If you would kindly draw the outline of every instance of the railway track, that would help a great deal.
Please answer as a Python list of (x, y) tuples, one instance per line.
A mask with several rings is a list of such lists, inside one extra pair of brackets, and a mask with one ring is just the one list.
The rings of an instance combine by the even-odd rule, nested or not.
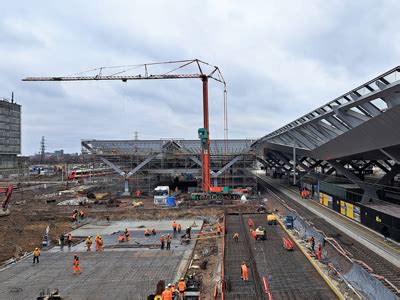
[[(323, 231), (327, 237), (333, 237), (344, 249), (350, 253), (355, 260), (363, 261), (367, 265), (372, 268), (374, 274), (381, 276), (387, 279), (387, 281), (382, 278), (378, 278), (384, 285), (398, 296), (400, 296), (399, 290), (400, 288), (400, 269), (365, 246), (350, 237), (335, 227), (313, 213), (306, 208), (289, 197), (270, 183), (265, 181), (262, 177), (258, 177), (260, 180), (260, 184), (264, 189), (273, 191), (270, 195), (282, 203), (283, 199), (289, 207), (295, 210), (304, 218), (315, 226), (319, 230)], [(362, 264), (359, 265), (371, 273), (371, 271)]]
[[(247, 234), (243, 218), (241, 213), (232, 215), (232, 214), (226, 215), (226, 227), (229, 233), (225, 242), (225, 250), (224, 263), (226, 288), (225, 289), (225, 299), (230, 300), (244, 300), (265, 299), (261, 285), (261, 280), (256, 269), (254, 257), (252, 255), (251, 246)], [(244, 260), (249, 268), (249, 281), (245, 281), (241, 280), (241, 265)], [(234, 232), (239, 232), (239, 240), (237, 243), (231, 238)]]

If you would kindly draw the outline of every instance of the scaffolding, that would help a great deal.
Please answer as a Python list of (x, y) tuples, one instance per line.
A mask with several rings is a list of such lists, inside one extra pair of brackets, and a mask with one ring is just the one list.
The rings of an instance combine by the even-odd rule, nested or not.
[[(166, 184), (187, 191), (189, 187), (192, 191), (201, 189), (202, 170), (201, 165), (201, 143), (197, 140), (170, 139), (150, 140), (138, 140), (82, 140), (82, 148), (96, 157), (96, 163), (111, 169), (113, 174), (102, 179), (107, 185), (115, 185), (118, 189), (122, 186), (120, 182), (124, 182), (124, 192), (128, 194), (137, 190), (150, 193), (157, 185)], [(250, 147), (252, 140), (213, 140), (210, 145), (211, 165), (211, 182), (213, 186), (248, 187), (255, 189), (257, 185), (253, 175), (249, 174), (246, 170), (253, 168), (256, 160), (255, 154)]]

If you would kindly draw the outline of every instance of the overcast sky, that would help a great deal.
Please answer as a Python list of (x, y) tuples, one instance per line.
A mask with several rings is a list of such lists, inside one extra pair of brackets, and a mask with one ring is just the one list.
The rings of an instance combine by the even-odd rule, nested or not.
[[(207, 1), (203, 0), (163, 1), (2, 1), (0, 24), (0, 97), (9, 97), (14, 90), (17, 102), (22, 104), (22, 154), (38, 153), (41, 136), (45, 136), (48, 151), (63, 149), (68, 152), (79, 152), (81, 139), (133, 139), (135, 131), (139, 132), (139, 139), (180, 138), (197, 139), (197, 128), (202, 127), (201, 80), (136, 81), (68, 82), (21, 82), (22, 77), (66, 75), (98, 67), (197, 58), (219, 66), (228, 84), (229, 138), (256, 138), (264, 135), (380, 74), (400, 64), (400, 1), (311, 1)], [(210, 82), (210, 108), (211, 138), (223, 138), (223, 89), (218, 83)]]

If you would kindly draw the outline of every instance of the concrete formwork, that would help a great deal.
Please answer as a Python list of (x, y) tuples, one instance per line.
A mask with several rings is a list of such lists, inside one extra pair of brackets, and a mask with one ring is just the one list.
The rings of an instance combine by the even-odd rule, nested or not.
[[(148, 295), (155, 291), (156, 285), (159, 280), (163, 280), (167, 283), (172, 282), (184, 272), (185, 267), (191, 256), (195, 242), (193, 242), (187, 246), (181, 245), (178, 237), (172, 240), (171, 251), (161, 250), (151, 245), (159, 245), (160, 234), (171, 233), (171, 220), (167, 221), (157, 221), (158, 226), (154, 226), (158, 231), (157, 237), (145, 238), (141, 232), (142, 228), (137, 228), (138, 224), (144, 222), (113, 222), (107, 225), (101, 225), (102, 231), (98, 230), (99, 225), (88, 224), (71, 233), (75, 236), (80, 236), (102, 234), (105, 246), (104, 252), (86, 251), (83, 241), (69, 249), (65, 246), (63, 251), (57, 246), (48, 251), (43, 251), (40, 260), (40, 264), (33, 265), (31, 256), (0, 271), (0, 299), (35, 299), (42, 290), (53, 289), (57, 288), (65, 299), (147, 299)], [(115, 232), (129, 228), (133, 237), (128, 243), (118, 244)], [(73, 275), (73, 255), (79, 255), (82, 273), (78, 275)], [(196, 222), (199, 226), (192, 229), (193, 234), (201, 228), (202, 220), (182, 220), (182, 224), (188, 226)]]

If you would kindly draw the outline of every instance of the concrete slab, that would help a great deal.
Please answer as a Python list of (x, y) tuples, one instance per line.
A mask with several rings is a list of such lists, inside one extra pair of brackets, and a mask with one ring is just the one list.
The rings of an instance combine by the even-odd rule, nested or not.
[[(105, 252), (87, 252), (83, 242), (76, 245), (69, 249), (65, 246), (63, 251), (57, 246), (42, 254), (38, 265), (32, 265), (32, 256), (25, 259), (0, 271), (0, 299), (35, 299), (42, 290), (58, 288), (64, 299), (146, 299), (149, 294), (155, 291), (156, 285), (159, 280), (164, 280), (168, 283), (179, 277), (182, 271), (190, 258), (195, 243), (193, 242), (187, 246), (181, 245), (178, 238), (172, 240), (171, 251), (158, 249), (160, 234), (170, 232), (171, 221), (158, 221), (158, 228), (164, 228), (165, 230), (150, 238), (146, 238), (140, 234), (143, 229), (136, 226), (143, 221), (137, 223), (127, 222), (114, 222), (100, 227), (103, 231), (103, 236), (105, 247)], [(127, 243), (118, 243), (117, 239), (118, 235), (111, 233), (126, 227), (133, 233), (133, 239)], [(90, 235), (94, 236), (100, 226), (88, 224), (72, 232), (73, 236), (78, 236), (77, 232), (83, 236)], [(72, 264), (74, 255), (80, 256), (82, 275), (73, 275)], [(201, 227), (202, 220), (188, 220), (180, 222), (186, 226), (195, 222), (200, 226), (192, 231), (197, 232)], [(152, 249), (151, 245), (155, 245), (157, 249)]]

